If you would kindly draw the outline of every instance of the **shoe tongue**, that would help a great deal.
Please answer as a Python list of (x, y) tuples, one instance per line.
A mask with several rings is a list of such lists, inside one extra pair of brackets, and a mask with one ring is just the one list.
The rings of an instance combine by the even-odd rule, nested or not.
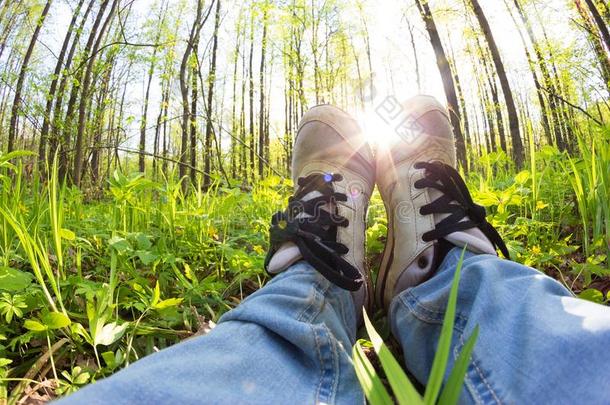
[[(457, 247), (465, 248), (473, 253), (482, 254), (498, 255), (495, 249), (491, 242), (480, 229), (474, 227), (466, 230), (453, 232), (443, 238)], [(434, 201), (442, 196), (442, 192), (436, 189), (432, 188), (428, 189), (430, 201)], [(450, 215), (451, 214), (434, 214), (434, 219), (435, 225)], [(469, 221), (470, 219), (467, 215), (459, 222)], [(451, 204), (456, 204), (456, 201), (452, 201)]]
[(322, 193), (316, 190), (315, 190), (308, 193), (300, 199), (302, 200), (300, 201), (306, 202), (318, 197), (322, 196)]
[[(280, 273), (303, 258), (297, 245), (292, 242), (286, 242), (280, 246), (271, 259), (267, 269), (269, 273), (274, 274)], [(308, 193), (300, 199), (304, 202), (314, 199), (323, 195), (320, 191), (315, 190)], [(332, 214), (335, 204), (329, 203), (320, 204), (319, 208)], [(295, 217), (299, 219), (311, 217), (309, 214), (302, 212)]]
[(269, 262), (267, 267), (267, 271), (271, 274), (279, 274), (298, 261), (302, 259), (302, 256), (299, 249), (297, 245), (292, 242), (286, 242), (280, 246), (273, 256)]
[[(323, 195), (320, 191), (315, 190), (308, 193), (300, 199), (301, 201), (306, 202), (321, 196)], [(316, 209), (321, 209), (328, 212), (328, 213), (332, 213), (336, 204), (330, 203), (321, 203)], [(312, 217), (313, 216), (303, 212), (296, 216), (297, 219), (304, 218)]]
[[(446, 236), (445, 239), (449, 242), (458, 247), (466, 247), (466, 249), (474, 253), (481, 254), (488, 254), (496, 256), (498, 255), (494, 247), (488, 238), (483, 233), (479, 228), (471, 228), (466, 230), (454, 232)], [(463, 219), (467, 221), (467, 218)]]

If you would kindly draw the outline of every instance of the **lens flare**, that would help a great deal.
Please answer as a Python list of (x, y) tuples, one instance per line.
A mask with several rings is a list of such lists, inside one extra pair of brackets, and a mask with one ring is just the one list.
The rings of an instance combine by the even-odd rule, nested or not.
[(385, 120), (379, 112), (375, 110), (368, 110), (358, 115), (360, 118), (358, 121), (362, 129), (366, 141), (374, 148), (385, 147), (390, 145), (400, 139), (399, 138), (394, 127), (393, 126), (391, 121)]

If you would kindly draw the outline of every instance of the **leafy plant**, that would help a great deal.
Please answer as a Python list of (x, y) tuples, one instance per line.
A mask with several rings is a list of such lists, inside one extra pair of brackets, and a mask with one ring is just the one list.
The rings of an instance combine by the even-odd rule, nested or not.
[(365, 326), (371, 342), (360, 339), (353, 347), (353, 356), (356, 373), (365, 394), (370, 403), (374, 405), (392, 403), (392, 398), (386, 389), (378, 373), (364, 352), (364, 347), (372, 347), (378, 357), (395, 399), (398, 404), (456, 404), (459, 399), (471, 354), (478, 336), (478, 325), (467, 340), (458, 357), (444, 387), (442, 385), (445, 374), (451, 346), (456, 309), (458, 287), (464, 254), (463, 250), (454, 275), (440, 336), (425, 392), (423, 398), (418, 392), (373, 326), (365, 310), (364, 315)]
[[(193, 186), (184, 193), (176, 176), (169, 175), (154, 180), (119, 170), (111, 175), (107, 190), (92, 199), (85, 191), (59, 181), (56, 166), (48, 167), (49, 180), (41, 182), (35, 173), (25, 181), (22, 161), (27, 155), (14, 154), (0, 162), (0, 358), (11, 362), (0, 366), (0, 394), (5, 388), (11, 403), (16, 403), (31, 381), (49, 378), (48, 369), (61, 381), (57, 394), (80, 387), (66, 378), (82, 359), (98, 366), (87, 370), (91, 381), (107, 376), (140, 358), (195, 334), (201, 325), (216, 320), (268, 280), (262, 267), (270, 215), (285, 205), (292, 188), (291, 181), (270, 175), (247, 190), (214, 184), (205, 191)], [(549, 272), (585, 299), (607, 305), (607, 291), (588, 283), (607, 276), (608, 258), (604, 236), (595, 240), (595, 220), (601, 224), (599, 236), (605, 228), (603, 189), (592, 187), (585, 167), (572, 155), (584, 188), (589, 254), (583, 247), (586, 234), (574, 189), (568, 186), (567, 175), (575, 175), (566, 155), (551, 147), (543, 147), (533, 153), (529, 166), (517, 172), (504, 152), (492, 153), (474, 161), (465, 179), (476, 201), (485, 204), (489, 219), (507, 241), (514, 260)], [(387, 229), (384, 207), (378, 192), (372, 194), (367, 221), (367, 260), (374, 270), (384, 245)], [(601, 158), (604, 140), (596, 140), (595, 157), (597, 182), (607, 161)], [(50, 347), (60, 347), (47, 356)], [(369, 343), (360, 342), (362, 349)]]
[(23, 310), (27, 308), (27, 305), (23, 296), (17, 294), (13, 295), (6, 293), (2, 293), (0, 300), (0, 312), (4, 317), (8, 325), (13, 321), (13, 317), (18, 318), (22, 318), (24, 314), (23, 315)]

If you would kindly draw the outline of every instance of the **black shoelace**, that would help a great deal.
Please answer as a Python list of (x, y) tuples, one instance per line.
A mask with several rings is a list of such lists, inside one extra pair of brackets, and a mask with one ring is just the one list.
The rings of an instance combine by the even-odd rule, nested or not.
[[(495, 248), (500, 250), (506, 258), (510, 259), (508, 249), (496, 229), (487, 221), (485, 208), (474, 203), (464, 181), (454, 168), (441, 162), (417, 162), (414, 167), (418, 169), (426, 169), (425, 177), (415, 182), (414, 186), (419, 189), (430, 187), (440, 191), (444, 194), (434, 201), (421, 207), (419, 213), (423, 215), (436, 214), (451, 214), (437, 223), (434, 229), (423, 234), (422, 238), (425, 242), (440, 239), (454, 232), (475, 228), (479, 228), (491, 242)], [(463, 221), (467, 216), (467, 220)]]
[[(298, 179), (298, 188), (295, 194), (289, 198), (288, 208), (283, 212), (278, 212), (272, 216), (270, 231), (270, 248), (265, 260), (266, 269), (272, 257), (280, 246), (287, 241), (291, 241), (297, 245), (303, 258), (328, 280), (341, 288), (352, 291), (358, 291), (364, 282), (363, 277), (357, 269), (340, 256), (350, 251), (345, 245), (336, 241), (337, 227), (348, 227), (348, 220), (334, 212), (329, 212), (321, 208), (328, 204), (336, 206), (336, 202), (342, 202), (347, 201), (347, 195), (335, 192), (332, 183), (343, 179), (340, 174), (327, 174), (313, 174)], [(318, 191), (321, 195), (306, 201), (302, 199), (312, 191)], [(308, 214), (298, 218), (299, 214)]]

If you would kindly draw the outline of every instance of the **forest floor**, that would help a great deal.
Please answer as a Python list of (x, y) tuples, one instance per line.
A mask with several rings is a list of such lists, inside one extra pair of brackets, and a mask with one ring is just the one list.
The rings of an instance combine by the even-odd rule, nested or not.
[[(103, 195), (60, 186), (52, 175), (49, 182), (4, 177), (0, 208), (3, 221), (0, 236), (3, 262), (0, 271), (0, 399), (33, 402), (67, 394), (93, 381), (109, 375), (144, 356), (195, 335), (207, 333), (222, 314), (236, 306), (243, 298), (263, 285), (268, 278), (263, 269), (269, 220), (275, 211), (282, 209), (292, 189), (292, 182), (271, 175), (248, 190), (216, 186), (206, 192), (193, 190), (185, 198), (177, 181), (153, 181), (138, 174), (128, 175), (114, 172)], [(488, 219), (503, 237), (514, 260), (548, 273), (580, 297), (604, 304), (610, 300), (610, 281), (607, 255), (608, 235), (595, 229), (595, 214), (608, 209), (594, 205), (599, 188), (587, 192), (586, 174), (578, 173), (582, 159), (573, 159), (574, 167), (566, 163), (566, 156), (551, 148), (542, 148), (529, 168), (516, 173), (503, 153), (490, 154), (479, 160), (479, 167), (465, 176), (473, 197), (489, 211)], [(367, 255), (370, 266), (375, 272), (385, 240), (387, 222), (381, 197), (375, 191), (368, 214)], [(594, 214), (590, 222), (583, 208), (583, 197)], [(582, 180), (583, 193), (579, 196), (577, 182), (565, 180), (577, 176)]]

